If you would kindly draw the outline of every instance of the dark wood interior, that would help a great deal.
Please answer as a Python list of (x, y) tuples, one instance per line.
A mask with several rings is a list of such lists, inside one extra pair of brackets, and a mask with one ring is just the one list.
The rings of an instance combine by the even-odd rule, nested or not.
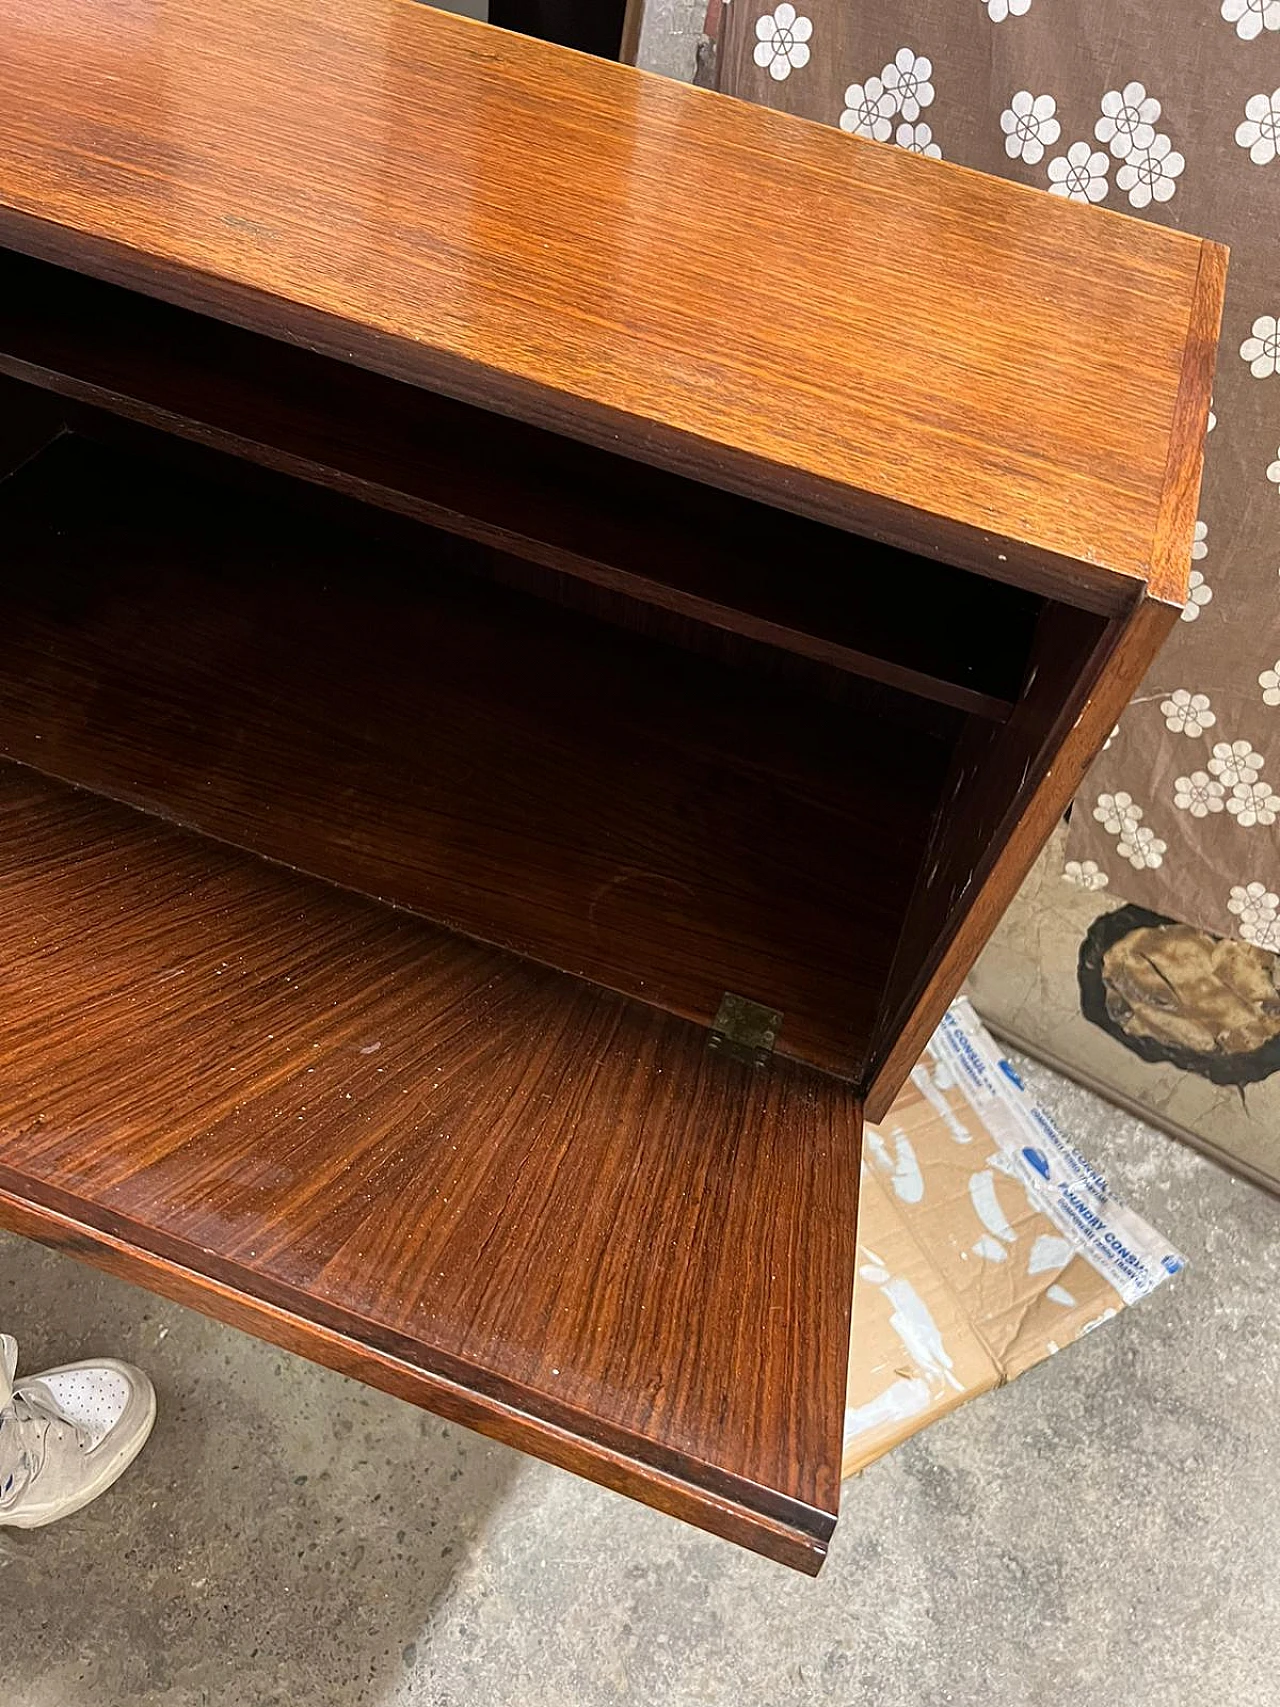
[(0, 487), (0, 521), (8, 545), (0, 581), (0, 751), (25, 763), (709, 1025), (726, 990), (783, 1012), (781, 1050), (855, 1079), (861, 1077), (908, 902), (962, 717), (931, 707), (932, 730), (893, 716), (884, 690), (850, 681), (842, 704), (758, 667), (734, 666), (541, 600), (483, 574), (493, 554), (414, 525), (371, 528), (365, 507), (258, 474), (212, 453), (149, 457), (81, 434), (62, 434)]
[(496, 26), (606, 58), (633, 61), (643, 10), (637, 0), (488, 0), (488, 21)]
[(882, 1002), (871, 1057), (881, 1065), (901, 1032), (908, 1013), (936, 971), (973, 896), (987, 877), (1027, 807), (1038, 778), (1085, 707), (1091, 689), (1119, 637), (1117, 627), (1095, 613), (1046, 601), (1036, 632), (1020, 700), (1008, 722), (998, 727), (978, 718), (967, 718), (952, 751), (949, 773), (936, 808)]
[(0, 373), (342, 491), (658, 607), (997, 721), (1010, 716), (1043, 600), (1026, 590), (928, 560), (533, 427), (17, 254), (0, 252)]
[[(134, 406), (140, 373), (174, 385), (188, 347), (208, 364), (201, 383), (211, 404), (222, 395), (192, 316), (32, 263), (19, 318), (75, 345), (60, 367), (82, 373), (113, 346), (72, 340), (63, 315), (80, 285), (132, 334), (115, 359), (128, 387), (65, 381), (58, 392), (0, 378), (16, 471), (0, 488), (0, 521), (10, 545), (0, 580), (0, 753), (708, 1026), (727, 990), (784, 1014), (778, 1050), (866, 1087), (951, 933), (1072, 698), (1108, 628), (1104, 618), (966, 575), (993, 595), (946, 638), (953, 657), (1021, 654), (1021, 692), (996, 719), (987, 703), (964, 714), (935, 689), (916, 695), (804, 649), (769, 644), (752, 625), (702, 621), (685, 602), (651, 599), (651, 581), (583, 576), (558, 553), (499, 551), (454, 511), (448, 530), (424, 524), (379, 481), (347, 481), (316, 460), (304, 481), (283, 474), (277, 434), (163, 433), (174, 417)], [(316, 406), (313, 374), (380, 389), (391, 408), (459, 409), (470, 421), (447, 445), (476, 497), (481, 413), (227, 327), (211, 337), (264, 350), (271, 396), (304, 400), (309, 429), (332, 436), (351, 417)], [(680, 511), (647, 513), (654, 552), (670, 573), (659, 539), (696, 554)], [(620, 488), (633, 464), (538, 433), (545, 453), (607, 461)], [(254, 415), (248, 366), (235, 403), (260, 430), (275, 419), (272, 402)], [(540, 495), (543, 521), (578, 515), (564, 490)], [(884, 623), (908, 586), (893, 575), (878, 578)], [(172, 336), (141, 357), (150, 312)], [(42, 276), (59, 313), (42, 320), (33, 285)], [(781, 526), (832, 537), (820, 525), (766, 510)], [(292, 384), (280, 386), (275, 355), (293, 364)], [(740, 510), (749, 507), (689, 484), (688, 490)], [(391, 453), (395, 432), (360, 454)], [(533, 489), (546, 463), (523, 464)]]

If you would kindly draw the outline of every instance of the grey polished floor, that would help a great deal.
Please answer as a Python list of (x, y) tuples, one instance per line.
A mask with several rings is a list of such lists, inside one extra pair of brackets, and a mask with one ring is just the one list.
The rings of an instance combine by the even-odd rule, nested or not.
[(159, 1385), (162, 1415), (149, 1450), (115, 1491), (79, 1516), (40, 1534), (0, 1533), (0, 1699), (6, 1707), (356, 1707), (590, 1707), (623, 1701), (654, 1707), (935, 1707), (1094, 1707), (1101, 1698), (1162, 1707), (1274, 1707), (1280, 1697), (1280, 1324), (1280, 1206), (1074, 1087), (1035, 1071), (1037, 1088), (1094, 1160), (1193, 1260), (1181, 1279), (1009, 1388), (961, 1410), (850, 1484), (832, 1555), (820, 1580), (807, 1580), (16, 1239), (0, 1239), (0, 1323), (20, 1336), (28, 1368), (106, 1348), (146, 1365)]

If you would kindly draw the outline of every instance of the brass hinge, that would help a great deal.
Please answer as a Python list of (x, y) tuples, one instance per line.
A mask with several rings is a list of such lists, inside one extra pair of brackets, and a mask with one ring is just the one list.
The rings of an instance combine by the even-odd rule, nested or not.
[(782, 1013), (727, 991), (722, 998), (709, 1035), (708, 1048), (757, 1068), (768, 1064), (783, 1022)]

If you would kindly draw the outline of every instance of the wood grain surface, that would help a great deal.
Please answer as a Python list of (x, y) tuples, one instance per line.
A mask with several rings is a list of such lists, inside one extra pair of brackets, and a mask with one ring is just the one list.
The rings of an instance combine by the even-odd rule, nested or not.
[[(780, 1049), (855, 1078), (862, 1072), (929, 822), (950, 759), (948, 742), (871, 720), (857, 703), (837, 707), (782, 683), (637, 636), (464, 573), (469, 549), (406, 523), (407, 545), (382, 542), (362, 529), (367, 510), (259, 474), (250, 492), (68, 434), (0, 487), (0, 751), (56, 775), (388, 901), (708, 1025), (727, 989), (784, 1012)], [(236, 475), (237, 465), (206, 454), (200, 466)]]
[(0, 1220), (808, 1571), (819, 1567), (837, 1508), (843, 1387), (853, 1275), (860, 1113), (848, 1086), (782, 1061), (763, 1074), (712, 1053), (695, 1027), (4, 764), (0, 771)]
[[(943, 1014), (1084, 779), (1084, 775), (1178, 619), (1179, 607), (1143, 596), (1126, 617), (1111, 619), (1099, 632), (1078, 612), (1057, 613), (1073, 620), (1074, 634), (1046, 621), (1041, 639), (1046, 669), (1057, 666), (1051, 693), (1026, 697), (1019, 712), (989, 740), (981, 730), (974, 747), (957, 752), (957, 763), (973, 765), (970, 786), (957, 797), (958, 822), (952, 823), (944, 804), (938, 829), (949, 887), (948, 903), (939, 909), (929, 895), (918, 895), (913, 902), (931, 926), (921, 955), (907, 954), (891, 975), (891, 987), (906, 973), (908, 994), (883, 1014), (866, 1099), (866, 1117), (873, 1122), (884, 1119)], [(984, 843), (977, 844), (969, 815), (991, 827)], [(908, 925), (903, 944), (919, 941)]]
[(1121, 609), (1117, 578), (1149, 579), (1159, 597), (1182, 598), (1208, 388), (1204, 357), (1219, 310), (1221, 255), (1199, 240), (495, 30), (404, 0), (260, 0), (89, 8), (80, 0), (2, 0), (0, 21), (0, 242), (713, 483), (992, 574), (1045, 578)]

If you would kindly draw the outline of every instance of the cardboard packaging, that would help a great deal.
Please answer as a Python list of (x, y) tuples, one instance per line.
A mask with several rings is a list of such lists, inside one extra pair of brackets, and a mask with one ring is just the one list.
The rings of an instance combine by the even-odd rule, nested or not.
[(957, 1406), (1016, 1377), (1136, 1302), (1184, 1266), (1183, 1260), (1153, 1228), (1113, 1197), (1102, 1178), (1060, 1133), (1027, 1091), (963, 997), (952, 1006), (884, 1124), (866, 1128), (852, 1345), (845, 1416), (843, 1474), (853, 1474)]

